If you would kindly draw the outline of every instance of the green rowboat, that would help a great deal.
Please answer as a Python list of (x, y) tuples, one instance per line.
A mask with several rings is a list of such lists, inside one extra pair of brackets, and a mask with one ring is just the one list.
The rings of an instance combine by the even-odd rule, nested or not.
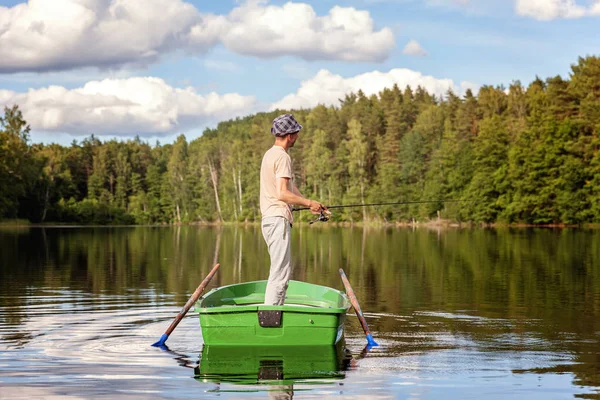
[(195, 309), (199, 314), (201, 328), (205, 345), (238, 346), (313, 346), (334, 345), (342, 339), (345, 316), (351, 305), (346, 294), (332, 288), (293, 280), (289, 282), (284, 306), (263, 305), (267, 281), (256, 281), (220, 287), (210, 291), (197, 302)]

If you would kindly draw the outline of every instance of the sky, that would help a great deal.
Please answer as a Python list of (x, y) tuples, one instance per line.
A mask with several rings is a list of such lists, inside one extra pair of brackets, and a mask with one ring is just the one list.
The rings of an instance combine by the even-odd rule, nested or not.
[(139, 138), (149, 142), (171, 143), (181, 133), (190, 141), (224, 120), (275, 109), (310, 108), (318, 104), (337, 105), (344, 94), (362, 89), (368, 96), (396, 83), (401, 87), (420, 85), (440, 97), (450, 89), (459, 94), (484, 85), (508, 85), (519, 79), (525, 86), (538, 76), (543, 79), (558, 75), (568, 79), (571, 65), (581, 56), (600, 54), (600, 0), (315, 0), (311, 1), (223, 0), (215, 1), (187, 0), (0, 0), (0, 107), (18, 105), (31, 129), (31, 142), (68, 144), (94, 135), (102, 140)]

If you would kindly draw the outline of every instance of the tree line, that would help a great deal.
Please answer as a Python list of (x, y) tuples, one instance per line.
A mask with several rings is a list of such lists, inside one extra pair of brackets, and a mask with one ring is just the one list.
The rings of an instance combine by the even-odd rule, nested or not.
[[(424, 204), (338, 209), (332, 219), (339, 221), (426, 221), (440, 217), (451, 221), (481, 223), (575, 224), (600, 223), (600, 57), (580, 57), (566, 80), (559, 76), (535, 80), (525, 87), (518, 80), (508, 86), (482, 86), (476, 97), (469, 89), (462, 97), (449, 90), (441, 99), (420, 87), (388, 88), (368, 97), (361, 91), (346, 95), (337, 106), (322, 106), (292, 111), (304, 128), (291, 153), (294, 164), (295, 182), (304, 195), (329, 205), (381, 202), (432, 201)], [(136, 224), (259, 221), (259, 170), (263, 153), (274, 143), (270, 130), (272, 120), (286, 109), (224, 121), (189, 143), (182, 134), (172, 144), (150, 144), (139, 139), (102, 141), (94, 136), (68, 145), (29, 143), (30, 128), (18, 106), (6, 107), (0, 121), (0, 218), (18, 218), (38, 222), (113, 224)], [(307, 221), (313, 217), (302, 211), (296, 218)], [(464, 202), (443, 202), (450, 199)]]

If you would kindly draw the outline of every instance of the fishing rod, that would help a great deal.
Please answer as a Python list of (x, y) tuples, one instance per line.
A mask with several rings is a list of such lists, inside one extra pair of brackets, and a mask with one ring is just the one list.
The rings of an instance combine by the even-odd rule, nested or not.
[[(327, 206), (327, 210), (333, 209), (359, 207), (381, 206), (396, 205), (423, 204), (430, 203), (442, 203), (459, 202), (463, 202), (476, 201), (474, 200), (426, 200), (422, 201), (415, 201), (393, 202), (376, 203), (360, 204), (338, 205), (331, 206)], [(329, 220), (329, 215), (325, 214), (322, 209), (318, 218), (310, 222), (309, 225), (319, 221), (326, 222)], [(293, 206), (292, 211), (299, 211), (310, 210), (309, 207), (294, 208)]]

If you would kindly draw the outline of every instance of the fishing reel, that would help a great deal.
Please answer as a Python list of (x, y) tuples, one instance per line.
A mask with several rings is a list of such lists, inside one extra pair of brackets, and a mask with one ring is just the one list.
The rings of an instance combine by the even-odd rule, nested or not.
[(322, 210), (321, 210), (318, 218), (309, 222), (310, 226), (311, 225), (316, 222), (320, 221), (322, 222), (326, 222), (328, 221), (330, 217)]
[[(310, 225), (314, 224), (313, 223), (321, 221), (322, 222), (326, 222), (330, 219), (330, 215), (331, 215), (329, 211), (326, 212), (324, 209), (321, 209), (319, 215), (316, 219), (309, 222)], [(309, 210), (309, 208), (297, 208), (294, 206), (292, 206), (291, 209), (292, 212), (305, 210)]]

